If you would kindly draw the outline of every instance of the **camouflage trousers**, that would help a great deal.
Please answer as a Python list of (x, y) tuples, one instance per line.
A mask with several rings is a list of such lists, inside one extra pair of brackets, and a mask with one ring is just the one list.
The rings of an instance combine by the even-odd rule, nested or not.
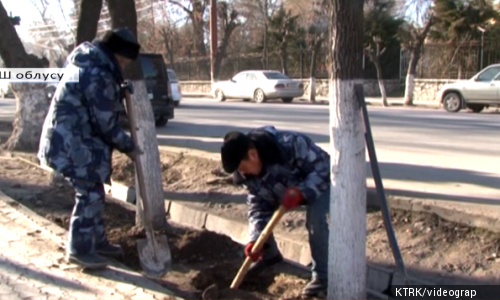
[(103, 183), (90, 182), (73, 178), (68, 181), (70, 181), (75, 190), (75, 204), (71, 218), (69, 232), (69, 245), (68, 249), (69, 254), (83, 254), (94, 253), (96, 247), (107, 242), (103, 218), (105, 194)]

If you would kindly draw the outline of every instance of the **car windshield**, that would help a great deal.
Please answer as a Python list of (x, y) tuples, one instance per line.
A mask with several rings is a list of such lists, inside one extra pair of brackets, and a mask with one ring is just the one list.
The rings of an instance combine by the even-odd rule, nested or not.
[(267, 79), (290, 79), (289, 77), (282, 73), (276, 72), (263, 72)]
[(178, 79), (175, 73), (176, 72), (174, 72), (170, 70), (167, 71), (168, 74), (168, 78), (170, 82), (178, 82)]

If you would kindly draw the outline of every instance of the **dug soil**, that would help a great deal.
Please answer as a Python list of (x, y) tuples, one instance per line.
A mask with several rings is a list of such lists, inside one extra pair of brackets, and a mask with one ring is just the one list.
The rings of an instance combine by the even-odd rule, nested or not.
[[(308, 274), (302, 270), (285, 264), (277, 266), (257, 279), (247, 278), (237, 291), (228, 289), (244, 259), (242, 247), (227, 237), (207, 231), (193, 230), (170, 224), (162, 233), (167, 234), (172, 254), (173, 263), (172, 270), (158, 282), (173, 291), (180, 297), (188, 299), (201, 299), (202, 292), (211, 285), (216, 284), (219, 290), (218, 299), (297, 299), (302, 288), (308, 280)], [(0, 159), (0, 190), (12, 198), (44, 217), (67, 229), (74, 203), (74, 190), (64, 182), (53, 181), (49, 173), (16, 158), (2, 155)], [(106, 199), (105, 208), (105, 224), (109, 240), (122, 246), (126, 254), (119, 261), (134, 270), (141, 271), (136, 240), (146, 238), (144, 231), (135, 227), (135, 207), (113, 199)], [(32, 155), (19, 155), (27, 159), (35, 161)]]

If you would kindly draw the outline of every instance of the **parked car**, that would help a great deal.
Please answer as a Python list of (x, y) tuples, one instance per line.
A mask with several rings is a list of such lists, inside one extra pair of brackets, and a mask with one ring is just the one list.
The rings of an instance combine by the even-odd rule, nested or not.
[(180, 102), (181, 102), (182, 96), (181, 90), (178, 78), (175, 72), (171, 69), (167, 69), (168, 80), (170, 84), (172, 98), (175, 106), (179, 106)]
[(457, 112), (464, 108), (468, 108), (474, 112), (479, 113), (485, 108), (493, 106), (500, 106), (500, 64), (494, 64), (485, 68), (468, 80), (463, 80), (444, 85), (438, 93), (438, 99), (446, 111), (451, 112)]
[(291, 103), (294, 98), (302, 96), (304, 92), (304, 87), (302, 82), (290, 78), (281, 72), (275, 71), (249, 70), (238, 73), (231, 79), (227, 81), (215, 82), (213, 89), (213, 97), (220, 101), (224, 101), (227, 99), (242, 99), (245, 101), (253, 100), (259, 104), (271, 99), (280, 99), (285, 103)]

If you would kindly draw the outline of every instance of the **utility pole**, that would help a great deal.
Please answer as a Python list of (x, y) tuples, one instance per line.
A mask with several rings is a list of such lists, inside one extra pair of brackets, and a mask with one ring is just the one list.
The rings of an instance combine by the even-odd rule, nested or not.
[(267, 70), (269, 69), (268, 52), (268, 0), (264, 0), (264, 24), (265, 28), (264, 33), (264, 55), (265, 69)]
[(217, 9), (216, 0), (210, 0), (210, 36), (211, 70), (211, 82), (213, 85), (214, 81), (214, 71), (217, 49), (218, 42), (217, 33)]

